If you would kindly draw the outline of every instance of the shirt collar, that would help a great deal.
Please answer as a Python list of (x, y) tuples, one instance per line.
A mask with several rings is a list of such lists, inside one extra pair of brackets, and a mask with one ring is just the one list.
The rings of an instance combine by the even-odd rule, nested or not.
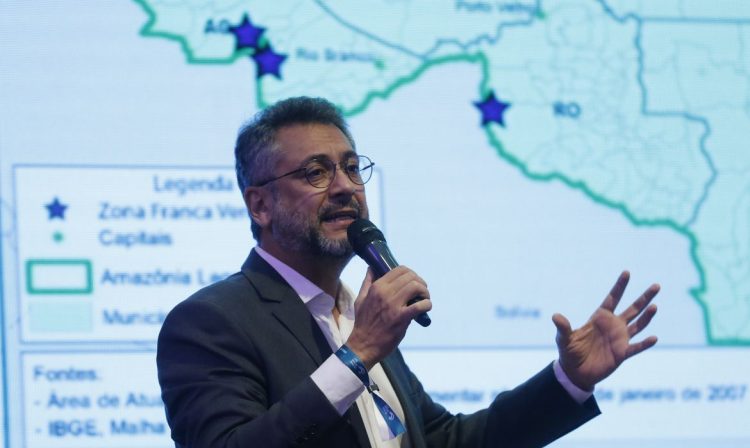
[(302, 300), (306, 304), (315, 297), (321, 294), (326, 294), (323, 290), (289, 266), (258, 246), (256, 246), (254, 250), (279, 273), (279, 274), (292, 288)]
[[(320, 288), (295, 270), (257, 245), (254, 250), (279, 273), (280, 276), (288, 283), (301, 299), (305, 305), (309, 308), (313, 305), (311, 301), (319, 296), (329, 297), (331, 301), (328, 309), (329, 313), (335, 299), (326, 293)], [(338, 302), (338, 306), (341, 313), (353, 318), (354, 314), (354, 296), (351, 290), (347, 286), (342, 284), (339, 293)]]

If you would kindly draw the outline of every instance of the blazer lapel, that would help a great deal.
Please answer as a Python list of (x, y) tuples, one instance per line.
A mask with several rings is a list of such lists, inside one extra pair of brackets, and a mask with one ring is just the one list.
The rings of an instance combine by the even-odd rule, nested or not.
[[(299, 297), (287, 282), (260, 256), (255, 251), (251, 251), (241, 270), (256, 290), (261, 300), (265, 303), (272, 314), (295, 338), (304, 348), (318, 366), (333, 353), (324, 335)], [(369, 440), (362, 418), (356, 405), (352, 405), (347, 411), (345, 415), (354, 432), (358, 442), (363, 447), (370, 447)], [(397, 395), (402, 396), (401, 389), (396, 388)], [(412, 418), (407, 417), (407, 426), (411, 432), (408, 422)], [(413, 447), (413, 444), (407, 443), (405, 447)], [(390, 373), (386, 370), (387, 375), (391, 377)], [(406, 406), (402, 404), (406, 412)]]
[(261, 257), (254, 250), (249, 256), (242, 267), (242, 272), (256, 289), (260, 297), (274, 316), (296, 339), (305, 349), (317, 366), (333, 353), (325, 337), (302, 301), (288, 283)]

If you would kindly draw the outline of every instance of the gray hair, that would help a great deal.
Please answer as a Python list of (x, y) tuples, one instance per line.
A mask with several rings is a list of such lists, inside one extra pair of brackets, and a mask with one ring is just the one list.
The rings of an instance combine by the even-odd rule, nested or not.
[[(235, 167), (239, 189), (244, 194), (245, 189), (273, 176), (273, 170), (278, 159), (279, 149), (275, 140), (277, 132), (282, 128), (298, 124), (322, 124), (336, 126), (346, 137), (354, 149), (355, 144), (340, 110), (325, 98), (295, 97), (280, 101), (259, 112), (241, 127), (237, 138), (234, 152), (235, 156)], [(259, 242), (261, 229), (251, 218), (251, 229), (254, 238)]]

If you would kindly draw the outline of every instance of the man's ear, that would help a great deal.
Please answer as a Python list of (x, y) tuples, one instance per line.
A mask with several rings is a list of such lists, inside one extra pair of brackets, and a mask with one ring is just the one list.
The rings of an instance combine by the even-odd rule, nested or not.
[(267, 188), (250, 186), (252, 187), (246, 187), (243, 193), (243, 196), (246, 207), (253, 221), (259, 225), (263, 229), (269, 226), (271, 221), (272, 198), (272, 194)]

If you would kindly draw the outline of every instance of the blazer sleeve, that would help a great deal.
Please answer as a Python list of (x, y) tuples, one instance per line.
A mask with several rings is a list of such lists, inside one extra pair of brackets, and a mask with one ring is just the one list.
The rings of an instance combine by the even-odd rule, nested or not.
[(407, 423), (412, 434), (416, 431), (420, 432), (414, 445), (442, 448), (475, 447), (497, 447), (504, 446), (518, 448), (542, 447), (573, 430), (600, 413), (593, 397), (581, 405), (572, 399), (556, 379), (551, 364), (524, 383), (511, 390), (499, 394), (488, 408), (472, 414), (451, 414), (442, 406), (432, 400), (414, 374), (409, 370), (398, 351), (392, 355), (393, 378), (400, 384), (405, 384), (404, 394), (413, 398), (407, 412), (412, 424)]
[(172, 437), (179, 446), (195, 448), (245, 448), (251, 446), (276, 447), (298, 446), (316, 437), (341, 418), (323, 394), (308, 376), (273, 403), (268, 395), (267, 378), (263, 362), (250, 336), (236, 321), (236, 317), (226, 315), (228, 311), (209, 300), (192, 300), (188, 299), (172, 310), (165, 321), (158, 339), (157, 358), (158, 373), (168, 421), (172, 430)]
[(544, 446), (572, 431), (599, 414), (600, 411), (593, 396), (580, 405), (565, 390), (556, 378), (551, 363), (526, 382), (515, 388), (498, 395), (489, 409), (484, 446), (497, 446), (501, 443), (520, 448)]

